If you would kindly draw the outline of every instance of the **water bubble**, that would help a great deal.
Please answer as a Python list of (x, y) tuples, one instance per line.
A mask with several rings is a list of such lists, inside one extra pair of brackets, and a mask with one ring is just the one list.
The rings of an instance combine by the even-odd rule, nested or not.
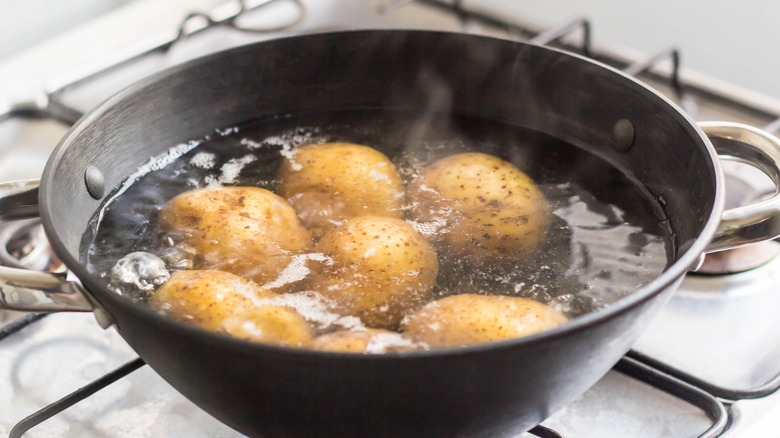
[(133, 291), (149, 291), (162, 284), (171, 277), (162, 259), (156, 255), (146, 252), (133, 252), (120, 259), (110, 270), (109, 275), (109, 281), (111, 285), (123, 292), (128, 290)]
[(174, 270), (189, 270), (194, 269), (194, 260), (197, 252), (195, 248), (190, 245), (182, 243), (175, 243), (176, 241), (169, 237), (168, 238), (167, 247), (161, 248), (159, 254), (167, 266)]

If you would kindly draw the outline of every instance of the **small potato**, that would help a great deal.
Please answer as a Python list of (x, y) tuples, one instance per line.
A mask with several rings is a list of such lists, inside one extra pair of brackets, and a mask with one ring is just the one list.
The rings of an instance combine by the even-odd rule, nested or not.
[(149, 299), (150, 306), (183, 321), (208, 330), (224, 332), (232, 336), (257, 342), (294, 346), (306, 346), (312, 338), (312, 330), (304, 318), (293, 309), (281, 306), (263, 304), (263, 300), (275, 298), (277, 294), (269, 292), (252, 282), (234, 274), (222, 271), (210, 270), (177, 271)]
[(234, 274), (222, 271), (212, 270), (175, 271), (169, 279), (153, 293), (149, 299), (149, 303), (152, 308), (163, 311), (177, 319), (185, 321), (208, 330), (218, 330), (224, 321), (237, 311), (245, 307), (252, 306), (253, 300), (272, 297), (276, 295), (266, 291), (255, 283)]
[(297, 347), (307, 346), (313, 338), (313, 332), (310, 326), (303, 317), (295, 310), (288, 307), (272, 305), (262, 305), (245, 309), (226, 319), (222, 323), (221, 328), (231, 336), (256, 342)]
[(406, 339), (399, 333), (381, 329), (366, 329), (362, 330), (348, 330), (333, 332), (316, 337), (311, 344), (311, 348), (316, 350), (349, 353), (368, 353), (372, 354), (389, 352), (410, 351), (415, 349), (415, 344), (411, 341)]
[(463, 153), (441, 159), (428, 166), (410, 185), (408, 193), (414, 217), (419, 221), (439, 224), (437, 233), (430, 233), (430, 238), (445, 252), (452, 251), (458, 256), (494, 263), (504, 260), (522, 259), (538, 248), (543, 240), (550, 223), (549, 207), (542, 193), (531, 179), (513, 165), (497, 157), (481, 153)]
[(426, 343), (432, 348), (461, 346), (522, 337), (555, 327), (568, 321), (564, 315), (544, 304), (526, 298), (502, 296), (489, 296), (473, 294), (462, 294), (447, 297), (430, 303), (414, 314), (406, 318), (403, 324), (403, 332), (410, 338)]
[(438, 274), (439, 265), (435, 251), (419, 233), (408, 223), (400, 219), (386, 217), (364, 216), (349, 220), (346, 224), (332, 230), (325, 234), (315, 247), (315, 252), (321, 252), (332, 260), (331, 264), (324, 263), (314, 268), (304, 285), (307, 289), (316, 291), (335, 302), (345, 314), (357, 315), (368, 327), (391, 328), (396, 326), (407, 311), (429, 299)]
[(402, 207), (404, 199), (404, 188), (400, 177), (395, 167), (385, 155), (374, 149), (366, 146), (346, 143), (326, 143), (301, 146), (285, 159), (279, 171), (279, 192), (295, 209), (304, 225), (311, 230), (315, 238), (350, 218), (369, 215), (376, 216), (402, 217)]
[(300, 224), (292, 207), (282, 198), (267, 190), (253, 187), (219, 187), (189, 191), (176, 196), (165, 205), (160, 212), (159, 223), (162, 229), (183, 234), (186, 242), (196, 249), (195, 268), (200, 269), (218, 269), (234, 273), (262, 284), (272, 280), (291, 260), (291, 256), (308, 249), (311, 243), (311, 233)]

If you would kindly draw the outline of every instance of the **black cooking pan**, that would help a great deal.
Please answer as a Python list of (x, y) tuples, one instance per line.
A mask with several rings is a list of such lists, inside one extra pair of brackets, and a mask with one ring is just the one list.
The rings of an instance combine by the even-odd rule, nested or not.
[[(745, 160), (779, 180), (780, 147), (776, 138), (745, 126), (724, 124), (697, 125), (662, 96), (633, 79), (600, 64), (553, 49), (480, 36), (416, 31), (358, 31), (293, 37), (239, 48), (200, 59), (151, 77), (119, 93), (81, 119), (63, 139), (46, 166), (38, 193), (37, 182), (6, 184), (0, 206), (6, 218), (26, 217), (40, 213), (47, 235), (57, 255), (80, 280), (84, 287), (51, 274), (3, 268), (2, 305), (19, 309), (92, 310), (104, 326), (112, 325), (151, 367), (188, 398), (236, 430), (252, 436), (512, 436), (535, 425), (593, 385), (628, 350), (689, 269), (696, 266), (703, 253), (778, 236), (778, 199), (723, 212), (724, 186), (716, 151)], [(298, 350), (245, 342), (176, 322), (111, 291), (82, 265), (85, 232), (95, 225), (89, 222), (109, 191), (150, 158), (175, 145), (249, 120), (299, 112), (362, 108), (431, 109), (498, 120), (546, 133), (601, 156), (636, 180), (657, 200), (673, 231), (674, 262), (652, 282), (606, 308), (581, 316), (560, 327), (525, 338), (458, 349), (379, 355), (357, 355)], [(431, 96), (431, 77), (448, 98), (446, 108)]]

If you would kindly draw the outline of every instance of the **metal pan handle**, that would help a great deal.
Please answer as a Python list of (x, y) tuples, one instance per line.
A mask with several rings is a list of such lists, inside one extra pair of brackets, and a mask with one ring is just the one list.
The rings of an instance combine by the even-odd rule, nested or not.
[(719, 155), (734, 158), (751, 165), (762, 171), (771, 178), (776, 188), (774, 195), (767, 199), (748, 205), (730, 209), (724, 211), (714, 238), (706, 250), (708, 253), (736, 248), (748, 244), (773, 239), (780, 236), (780, 187), (780, 139), (764, 131), (744, 124), (725, 122), (703, 122), (698, 125), (709, 138)]
[[(65, 311), (95, 311), (96, 307), (87, 299), (88, 295), (85, 289), (79, 283), (67, 280), (65, 274), (61, 274), (0, 266), (0, 309), (42, 312)], [(0, 184), (0, 221), (34, 218), (39, 216), (37, 196), (40, 180), (28, 180)]]

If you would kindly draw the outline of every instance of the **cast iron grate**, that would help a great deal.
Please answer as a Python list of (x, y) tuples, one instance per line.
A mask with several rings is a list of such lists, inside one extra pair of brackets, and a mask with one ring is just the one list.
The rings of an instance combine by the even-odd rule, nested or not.
[(18, 438), (23, 436), (26, 432), (50, 418), (103, 389), (146, 364), (141, 358), (136, 359), (97, 379), (92, 382), (32, 414), (22, 420), (13, 427), (8, 438)]
[(21, 318), (4, 325), (0, 330), (0, 341), (30, 325), (42, 319), (49, 314), (46, 313), (30, 313)]

